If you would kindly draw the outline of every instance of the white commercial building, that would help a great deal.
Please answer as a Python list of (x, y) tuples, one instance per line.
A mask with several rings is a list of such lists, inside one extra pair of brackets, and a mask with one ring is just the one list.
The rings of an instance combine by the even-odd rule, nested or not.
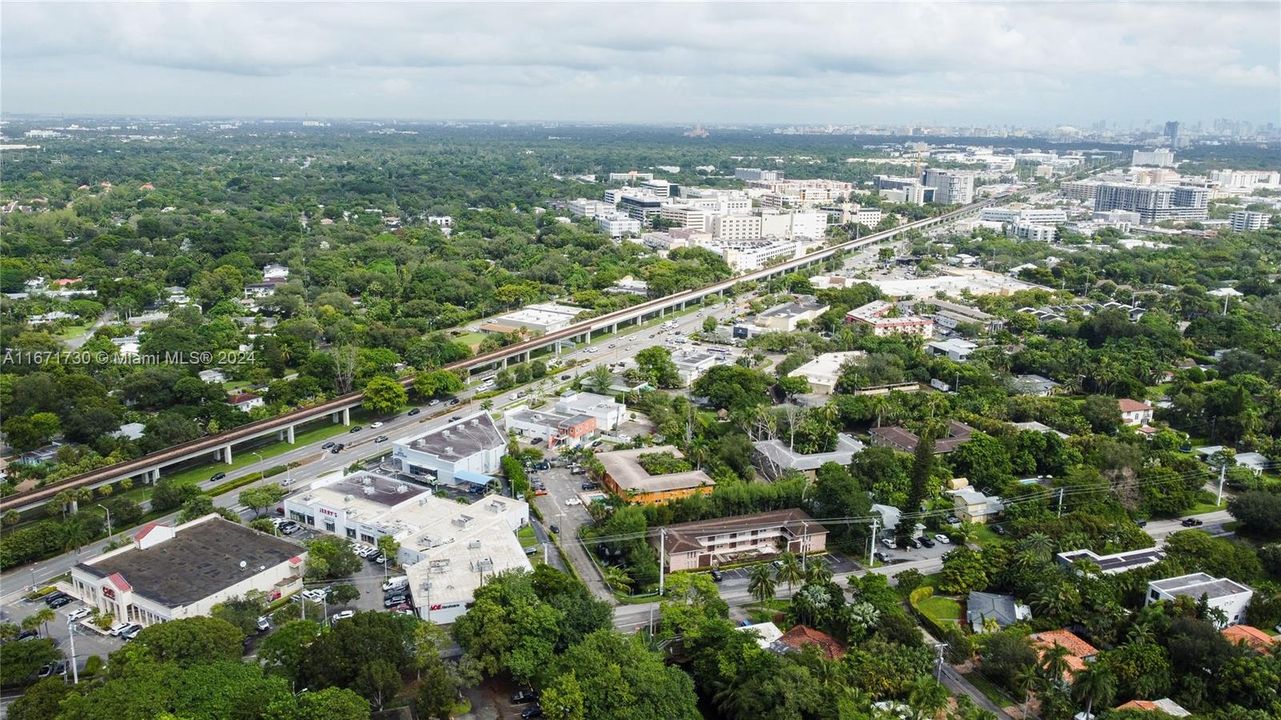
[(828, 215), (824, 212), (789, 212), (767, 211), (761, 213), (761, 236), (768, 237), (779, 237), (791, 240), (805, 238), (820, 240), (825, 237), (828, 221)]
[(706, 247), (721, 255), (732, 270), (737, 273), (752, 272), (803, 255), (803, 243), (781, 239), (768, 239), (766, 240), (747, 240), (724, 242)]
[(392, 460), (401, 472), (420, 478), (425, 482), (439, 482), (456, 486), (461, 481), (474, 483), (481, 476), (489, 476), (498, 472), (501, 460), (506, 450), (506, 437), (486, 411), (481, 410), (410, 437), (396, 440), (393, 444)]
[(672, 360), (684, 385), (689, 386), (710, 369), (718, 365), (727, 364), (732, 360), (728, 352), (714, 352), (690, 349), (672, 352)]
[(951, 338), (943, 341), (934, 341), (927, 344), (928, 350), (935, 355), (946, 355), (949, 359), (959, 362), (967, 361), (971, 355), (978, 347), (975, 343), (958, 338)]
[(1014, 206), (1000, 207), (984, 208), (980, 211), (979, 220), (1007, 223), (1017, 223), (1021, 222), (1043, 224), (1055, 224), (1067, 222), (1067, 212), (1060, 208), (1038, 208)]
[(797, 330), (802, 322), (811, 323), (828, 310), (829, 306), (820, 302), (812, 296), (800, 296), (794, 301), (777, 305), (759, 313), (747, 320), (734, 326), (733, 335), (738, 338), (745, 338), (768, 332), (792, 332)]
[(711, 231), (714, 238), (719, 241), (756, 240), (762, 238), (762, 217), (757, 215), (725, 215), (713, 217)]
[(569, 213), (576, 217), (581, 217), (594, 218), (615, 213), (616, 209), (614, 205), (610, 203), (598, 200), (594, 200), (583, 198), (579, 198), (569, 202), (567, 206)]
[(861, 351), (823, 353), (817, 356), (789, 373), (790, 377), (803, 377), (809, 382), (811, 394), (831, 394), (835, 389), (840, 379), (841, 371), (847, 365), (866, 355)]
[(741, 180), (750, 181), (778, 182), (784, 180), (784, 172), (777, 170), (764, 170), (757, 168), (736, 168), (734, 171), (734, 177)]
[(545, 334), (568, 327), (580, 313), (584, 312), (584, 308), (556, 303), (530, 304), (520, 310), (496, 317), (481, 328), (489, 331), (508, 332), (522, 328), (539, 333)]
[(910, 334), (928, 338), (932, 336), (934, 324), (932, 319), (915, 315), (895, 304), (880, 300), (877, 300), (849, 311), (845, 318), (846, 324), (855, 324), (869, 327), (874, 335), (881, 336), (896, 334)]
[(450, 623), (465, 612), (476, 588), (499, 571), (531, 568), (528, 559), (513, 531), (528, 523), (528, 504), (492, 493), (468, 505), (435, 496), (424, 488), (367, 472), (345, 477), (335, 472), (332, 477), (319, 479), (312, 486), (285, 499), (286, 516), (318, 530), (366, 544), (376, 544), (380, 537), (391, 536), (401, 545), (397, 560), (406, 567), (410, 591), (419, 616), (437, 623)]
[(598, 227), (612, 238), (618, 238), (628, 234), (639, 234), (642, 227), (641, 221), (620, 213), (612, 213), (607, 215), (600, 215), (595, 218)]
[(691, 204), (665, 204), (660, 209), (659, 215), (663, 220), (673, 224), (677, 227), (686, 228), (700, 232), (705, 232), (711, 229), (712, 221), (714, 214), (710, 211)]
[(71, 571), (72, 593), (102, 613), (110, 613), (117, 622), (131, 622), (146, 625), (177, 619), (208, 615), (215, 605), (259, 591), (272, 601), (302, 588), (306, 552), (305, 548), (211, 514), (177, 526), (151, 523), (138, 530), (130, 544), (75, 565)]
[(1046, 225), (1023, 222), (1006, 225), (1006, 235), (1029, 241), (1050, 243), (1055, 240), (1057, 233), (1057, 227), (1052, 225)]
[(625, 420), (627, 413), (626, 405), (609, 396), (586, 392), (567, 391), (556, 400), (555, 407), (556, 412), (573, 415), (582, 414), (596, 418), (596, 427), (602, 431), (614, 431)]
[(1149, 582), (1146, 604), (1162, 601), (1173, 601), (1180, 597), (1187, 597), (1198, 603), (1204, 598), (1210, 608), (1219, 610), (1225, 615), (1225, 622), (1219, 623), (1220, 626), (1240, 624), (1245, 618), (1245, 614), (1253, 594), (1252, 589), (1230, 579), (1213, 577), (1205, 573), (1193, 573), (1191, 574)]
[(1271, 217), (1268, 213), (1241, 210), (1232, 212), (1229, 216), (1229, 219), (1232, 229), (1239, 232), (1261, 230), (1269, 225)]

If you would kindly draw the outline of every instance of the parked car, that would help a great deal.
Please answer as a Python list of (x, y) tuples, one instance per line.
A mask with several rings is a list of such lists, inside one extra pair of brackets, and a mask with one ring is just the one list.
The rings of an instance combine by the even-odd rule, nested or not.
[(543, 709), (538, 705), (534, 705), (522, 711), (521, 716), (522, 720), (533, 720), (544, 717)]
[(408, 580), (407, 576), (397, 576), (388, 579), (382, 586), (382, 590), (385, 592), (408, 586)]
[(375, 564), (380, 564), (384, 563), (388, 559), (380, 552), (379, 552), (368, 558), (369, 561)]
[(92, 613), (92, 609), (87, 607), (82, 607), (80, 608), (69, 612), (67, 616), (69, 621), (75, 621), (90, 616)]
[(555, 534), (560, 534), (560, 529), (557, 524), (551, 524), (549, 527), (550, 531)]
[(590, 482), (585, 482), (581, 483), (581, 490), (592, 490), (597, 489), (598, 486), (597, 483), (588, 481)]
[(536, 546), (525, 547), (524, 551), (526, 555), (531, 557), (535, 555), (538, 551), (538, 547)]
[(577, 506), (582, 505), (582, 501), (576, 497), (572, 497), (565, 500), (565, 506)]
[(1007, 533), (1004, 527), (999, 525), (994, 525), (996, 526), (992, 526), (992, 530), (999, 536), (1003, 536)]
[(116, 637), (120, 636), (121, 633), (132, 627), (133, 623), (121, 621), (112, 626), (108, 632), (110, 636)]
[(354, 617), (355, 611), (351, 610), (343, 610), (332, 616), (330, 620), (331, 624), (336, 624), (341, 620), (349, 619)]
[(384, 608), (390, 609), (399, 605), (406, 604), (408, 601), (408, 596), (402, 593), (396, 594), (385, 597), (383, 602)]
[(920, 542), (924, 547), (928, 548), (932, 548), (936, 545), (935, 541), (927, 537), (920, 538)]
[(943, 534), (939, 533), (934, 536), (935, 540), (942, 544), (947, 545), (952, 543), (949, 537)]
[(718, 569), (713, 569), (710, 573), (711, 578), (714, 582), (719, 583), (723, 580), (723, 575)]
[(421, 408), (414, 408), (407, 412), (407, 416), (416, 416), (421, 412)]
[(121, 632), (120, 637), (127, 641), (135, 639), (139, 633), (144, 627), (138, 624), (133, 624), (131, 627)]
[(217, 472), (211, 476), (210, 481), (215, 482), (220, 481), (226, 477), (226, 472)]
[(880, 541), (886, 548), (891, 549), (895, 549), (895, 544), (893, 540), (889, 538), (884, 538)]
[(525, 689), (517, 692), (511, 696), (511, 702), (514, 704), (525, 704), (536, 701), (538, 698), (538, 693), (529, 689)]
[(48, 607), (54, 609), (60, 608), (69, 604), (74, 601), (71, 597), (64, 595), (61, 597), (55, 598), (47, 602)]
[(43, 597), (44, 602), (49, 606), (53, 601), (65, 598), (71, 597), (66, 593), (62, 591), (55, 591)]
[(269, 618), (265, 616), (261, 616), (257, 618), (256, 625), (258, 632), (264, 632), (270, 630), (271, 626)]
[(885, 555), (879, 551), (875, 551), (873, 555), (876, 560), (884, 563), (887, 559)]
[(38, 637), (39, 633), (33, 629), (21, 631), (15, 639), (17, 641), (21, 641), (26, 639)]
[(316, 602), (322, 602), (326, 600), (328, 596), (328, 588), (315, 588), (313, 589), (305, 589), (301, 594), (304, 599)]

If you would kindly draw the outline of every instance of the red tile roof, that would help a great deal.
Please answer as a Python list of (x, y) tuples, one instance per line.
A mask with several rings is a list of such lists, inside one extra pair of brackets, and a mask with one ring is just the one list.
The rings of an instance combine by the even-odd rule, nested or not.
[(132, 586), (126, 581), (120, 573), (114, 573), (107, 578), (118, 590), (126, 592), (132, 590)]
[(1085, 668), (1085, 660), (1098, 654), (1098, 650), (1083, 639), (1068, 630), (1059, 629), (1034, 634), (1030, 637), (1039, 655), (1056, 646), (1063, 646), (1069, 653), (1065, 658), (1072, 674)]
[(152, 521), (145, 525), (134, 534), (134, 540), (139, 541), (143, 540), (149, 532), (161, 524), (159, 521)]
[(836, 660), (846, 655), (846, 649), (841, 643), (825, 633), (803, 625), (797, 625), (792, 628), (782, 635), (778, 642), (794, 650), (799, 650), (808, 645), (818, 645), (828, 659)]
[(1278, 640), (1260, 629), (1247, 625), (1232, 625), (1223, 629), (1221, 633), (1231, 644), (1243, 643), (1255, 650), (1264, 651), (1270, 651), (1272, 647)]
[(1118, 401), (1118, 405), (1121, 412), (1134, 412), (1152, 410), (1151, 406), (1145, 402), (1141, 402), (1128, 398), (1123, 398)]

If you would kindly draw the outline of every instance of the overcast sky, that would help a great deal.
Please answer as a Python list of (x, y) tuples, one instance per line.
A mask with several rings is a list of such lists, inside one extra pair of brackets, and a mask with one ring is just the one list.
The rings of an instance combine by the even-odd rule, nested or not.
[(706, 123), (872, 123), (1086, 125), (1105, 118), (1122, 124), (1225, 117), (1263, 122), (1281, 118), (1281, 2), (1002, 3), (704, 4), (340, 4), (4, 3), (0, 25), (0, 108), (7, 112), (407, 118), (469, 118)]

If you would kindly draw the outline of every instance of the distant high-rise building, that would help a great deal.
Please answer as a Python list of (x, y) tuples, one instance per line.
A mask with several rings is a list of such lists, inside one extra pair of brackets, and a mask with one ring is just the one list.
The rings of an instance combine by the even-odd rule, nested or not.
[(974, 191), (974, 176), (971, 172), (930, 168), (925, 171), (922, 183), (927, 187), (935, 188), (935, 202), (942, 204), (968, 204), (973, 201)]
[(1105, 183), (1098, 186), (1095, 199), (1095, 211), (1123, 210), (1137, 212), (1143, 224), (1152, 224), (1165, 220), (1182, 220), (1195, 221), (1207, 219), (1209, 190), (1201, 187), (1152, 185), (1142, 186), (1125, 183)]
[(734, 172), (735, 178), (747, 181), (755, 181), (776, 182), (784, 180), (784, 172), (779, 170), (764, 170), (757, 168), (736, 168)]
[(1270, 219), (1270, 215), (1265, 213), (1241, 210), (1232, 212), (1229, 217), (1232, 229), (1239, 232), (1260, 230), (1268, 226)]
[(1173, 167), (1175, 155), (1171, 150), (1164, 148), (1159, 148), (1154, 150), (1137, 150), (1133, 151), (1132, 160), (1132, 165), (1142, 165), (1164, 167)]
[(1177, 121), (1167, 121), (1164, 126), (1164, 136), (1173, 147), (1178, 145), (1180, 130), (1180, 123)]

